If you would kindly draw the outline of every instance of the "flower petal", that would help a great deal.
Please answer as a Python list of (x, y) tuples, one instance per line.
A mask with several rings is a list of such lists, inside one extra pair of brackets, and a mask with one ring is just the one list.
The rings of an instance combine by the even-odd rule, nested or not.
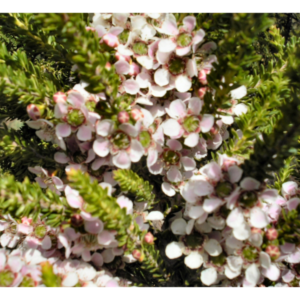
[(184, 244), (181, 242), (172, 242), (168, 244), (165, 251), (166, 255), (169, 259), (175, 259), (181, 256), (182, 256), (182, 251), (184, 247)]
[(209, 199), (205, 199), (203, 204), (203, 208), (207, 213), (211, 213), (221, 206), (223, 202), (223, 201), (217, 198), (207, 198)]
[(202, 114), (202, 119), (200, 123), (200, 127), (202, 132), (205, 133), (210, 131), (214, 123), (214, 117), (212, 115), (208, 114), (204, 114), (203, 116)]
[(170, 183), (164, 182), (162, 184), (162, 190), (164, 193), (165, 194), (170, 197), (173, 197), (176, 193), (174, 189)]
[(164, 86), (168, 84), (169, 84), (170, 74), (168, 70), (160, 68), (161, 69), (156, 70), (156, 72), (154, 74), (154, 80), (156, 84), (160, 86)]
[(235, 89), (230, 92), (232, 99), (240, 99), (247, 95), (247, 90), (246, 86), (242, 86), (240, 87)]
[(172, 119), (168, 119), (168, 120), (163, 122), (161, 126), (163, 127), (164, 133), (166, 135), (172, 138), (175, 137), (176, 137), (180, 134), (181, 130), (181, 126), (180, 125), (176, 120)]
[(188, 32), (192, 32), (194, 29), (196, 25), (196, 18), (193, 16), (188, 16), (184, 18), (182, 22), (183, 22), (184, 27)]
[(176, 77), (175, 82), (175, 86), (178, 92), (186, 92), (191, 88), (192, 84), (192, 82), (190, 78), (186, 75), (180, 75)]
[(209, 239), (208, 241), (204, 243), (204, 248), (209, 255), (212, 256), (217, 256), (221, 254), (222, 252), (222, 248), (220, 244), (217, 240), (213, 239)]
[(116, 69), (116, 73), (119, 74), (128, 74), (130, 70), (130, 65), (127, 61), (123, 60), (118, 60), (120, 61), (117, 61), (114, 65)]
[(239, 226), (234, 228), (233, 233), (234, 237), (239, 240), (243, 241), (249, 238), (251, 233), (251, 229), (249, 225), (247, 223), (243, 223)]
[(269, 222), (266, 214), (263, 210), (258, 207), (255, 207), (250, 210), (250, 222), (251, 226), (258, 228), (263, 228), (269, 224)]
[(82, 125), (84, 126), (81, 126), (78, 130), (77, 134), (77, 138), (81, 141), (87, 141), (91, 139), (92, 137), (92, 131), (90, 127), (88, 126)]
[(217, 279), (217, 273), (215, 269), (216, 268), (209, 268), (201, 272), (201, 274), (200, 278), (202, 283), (208, 286), (209, 286), (215, 283)]
[(236, 208), (231, 211), (231, 212), (228, 216), (226, 220), (226, 223), (229, 227), (234, 228), (241, 226), (244, 222), (243, 210), (242, 212), (241, 208)]
[(144, 149), (140, 142), (138, 140), (134, 139), (131, 142), (130, 149), (130, 153), (129, 155), (132, 162), (138, 162), (140, 160), (144, 153)]
[(159, 211), (152, 211), (147, 215), (146, 220), (151, 221), (162, 220), (164, 219), (164, 215)]
[(185, 257), (184, 262), (187, 267), (191, 269), (196, 269), (200, 268), (204, 261), (203, 258), (201, 254), (195, 251), (194, 251), (189, 254), (189, 255)]
[(179, 171), (177, 167), (173, 166), (171, 166), (169, 170), (167, 172), (167, 177), (170, 182), (178, 182), (182, 180), (182, 175), (180, 171)]
[(195, 160), (187, 156), (185, 156), (181, 158), (181, 162), (183, 167), (185, 171), (191, 171), (195, 169), (196, 165), (196, 164)]
[(186, 221), (182, 218), (178, 218), (173, 221), (171, 225), (171, 231), (176, 235), (185, 235), (186, 231), (186, 227), (187, 225)]
[[(113, 156), (112, 161), (115, 166), (122, 169), (128, 169), (131, 165), (131, 160), (127, 152), (123, 150), (116, 154), (118, 155)], [(95, 150), (95, 149), (93, 150), (97, 153)]]
[(249, 177), (247, 177), (243, 179), (240, 184), (240, 187), (245, 190), (249, 191), (253, 190), (257, 190), (258, 189), (260, 185), (259, 181), (255, 180), (256, 179)]
[(109, 148), (110, 142), (107, 140), (101, 137), (100, 137), (96, 139), (93, 144), (93, 149), (96, 154), (101, 157), (104, 157), (108, 155), (109, 153)]
[(124, 81), (123, 85), (126, 92), (127, 93), (133, 95), (134, 95), (138, 93), (140, 89), (140, 87), (137, 81), (132, 79), (127, 79), (129, 80)]
[(68, 124), (64, 123), (61, 123), (57, 124), (57, 125), (55, 129), (56, 131), (56, 135), (59, 137), (68, 137), (71, 133), (71, 126)]
[(255, 285), (258, 283), (260, 276), (260, 272), (256, 264), (251, 264), (247, 269), (245, 272), (245, 276), (247, 281), (252, 284)]
[(199, 140), (199, 134), (197, 133), (191, 133), (187, 136), (189, 137), (186, 137), (184, 141), (184, 145), (185, 145), (192, 148), (196, 146), (198, 144)]
[(239, 181), (241, 178), (243, 171), (242, 169), (235, 165), (230, 167), (229, 166), (228, 171), (229, 179), (231, 183), (235, 183)]

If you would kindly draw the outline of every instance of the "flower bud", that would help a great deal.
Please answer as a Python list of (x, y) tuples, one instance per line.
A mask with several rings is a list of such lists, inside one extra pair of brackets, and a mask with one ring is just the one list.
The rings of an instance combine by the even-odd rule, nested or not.
[(132, 118), (136, 121), (137, 121), (143, 118), (144, 116), (141, 110), (140, 110), (136, 108), (134, 108), (133, 110), (132, 108), (131, 114)]
[(95, 30), (95, 28), (87, 26), (86, 25), (86, 30), (89, 31), (90, 31), (94, 32)]
[(133, 250), (132, 255), (132, 256), (140, 262), (142, 262), (144, 259), (144, 255), (138, 250)]
[(83, 219), (80, 215), (76, 214), (77, 215), (73, 215), (71, 218), (71, 225), (74, 227), (81, 227), (83, 225), (84, 221)]
[(154, 237), (151, 232), (148, 232), (145, 236), (144, 238), (145, 242), (149, 244), (153, 244), (154, 242)]
[(117, 47), (119, 43), (117, 36), (114, 35), (110, 33), (108, 33), (104, 35), (103, 38), (104, 43), (110, 47), (113, 48)]
[(275, 260), (279, 258), (277, 257), (279, 257), (281, 253), (279, 247), (274, 245), (270, 245), (266, 248), (265, 252), (269, 255), (272, 260)]
[(200, 83), (204, 85), (207, 84), (206, 74), (205, 70), (200, 70), (200, 72), (198, 74), (198, 78)]
[(44, 110), (43, 106), (39, 105), (29, 104), (27, 107), (27, 112), (29, 116), (32, 120), (36, 120), (40, 118)]
[(129, 114), (125, 111), (121, 111), (123, 112), (119, 112), (118, 115), (118, 121), (121, 123), (126, 123), (128, 122), (130, 118)]
[(54, 94), (53, 99), (55, 103), (64, 102), (66, 102), (67, 97), (65, 93), (61, 92), (58, 92)]
[(110, 70), (111, 69), (111, 65), (108, 61), (105, 66), (106, 71), (107, 70)]
[(271, 240), (276, 240), (278, 236), (278, 231), (274, 228), (269, 228), (266, 233), (266, 236), (268, 240), (273, 241)]
[(204, 95), (206, 94), (207, 88), (206, 87), (202, 87), (198, 90), (198, 94), (199, 98), (203, 99)]
[(252, 227), (251, 230), (252, 233), (257, 233), (261, 234), (262, 232), (262, 230), (258, 228)]

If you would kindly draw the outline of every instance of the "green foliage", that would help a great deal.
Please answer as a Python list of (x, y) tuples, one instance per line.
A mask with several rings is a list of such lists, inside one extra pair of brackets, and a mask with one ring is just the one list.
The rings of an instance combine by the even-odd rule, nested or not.
[(148, 208), (152, 208), (151, 207), (154, 203), (155, 198), (155, 194), (153, 192), (153, 186), (147, 181), (145, 181), (134, 172), (131, 170), (124, 170), (121, 169), (114, 171), (114, 178), (119, 184), (122, 190), (123, 191), (128, 192), (132, 194), (136, 197), (135, 200), (138, 201), (146, 201), (148, 204)]
[(53, 270), (53, 266), (48, 262), (45, 262), (41, 263), (41, 270), (42, 276), (41, 274), (42, 279), (42, 283), (47, 287), (60, 287), (61, 285), (61, 278), (57, 275), (54, 274)]
[(81, 173), (81, 171), (76, 171), (72, 169), (72, 170), (68, 172), (68, 178), (71, 182), (71, 187), (79, 191), (80, 195), (84, 198), (85, 204), (83, 209), (88, 212), (93, 216), (98, 217), (105, 223), (105, 228), (111, 230), (116, 230), (118, 235), (117, 235), (120, 247), (126, 243), (127, 234), (127, 230), (131, 223), (131, 216), (126, 214), (126, 209), (120, 207), (115, 198), (108, 195), (108, 190), (101, 187), (96, 180), (91, 182), (89, 175)]

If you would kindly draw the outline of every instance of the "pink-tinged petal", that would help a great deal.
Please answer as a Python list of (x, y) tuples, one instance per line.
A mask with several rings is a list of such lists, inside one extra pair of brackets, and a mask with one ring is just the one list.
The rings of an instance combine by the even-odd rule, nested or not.
[(42, 241), (41, 247), (43, 248), (41, 249), (48, 250), (52, 247), (52, 243), (51, 239), (47, 234)]
[(234, 271), (240, 271), (242, 269), (243, 263), (243, 259), (241, 257), (237, 256), (228, 256), (227, 259), (227, 263), (230, 269)]
[(259, 228), (263, 228), (269, 224), (269, 222), (266, 214), (263, 210), (258, 207), (255, 207), (250, 210), (250, 222), (253, 227)]
[(157, 150), (150, 148), (148, 151), (147, 162), (147, 166), (148, 168), (153, 165), (155, 165), (153, 164), (157, 161), (158, 157), (158, 153)]
[(273, 203), (269, 208), (267, 211), (267, 213), (271, 220), (269, 221), (277, 221), (281, 213), (281, 206), (277, 205), (279, 204)]
[(239, 226), (234, 228), (233, 233), (234, 237), (239, 240), (243, 241), (249, 238), (251, 233), (251, 229), (249, 225), (247, 223), (243, 223)]
[(159, 211), (152, 211), (147, 215), (146, 220), (149, 221), (153, 221), (162, 220), (164, 219), (164, 215)]
[(221, 206), (223, 202), (221, 202), (223, 201), (217, 198), (207, 198), (209, 199), (205, 199), (203, 204), (203, 208), (205, 212), (210, 213), (211, 213)]
[(146, 72), (143, 72), (141, 73), (136, 76), (136, 80), (138, 83), (141, 89), (142, 88), (148, 88), (150, 84), (151, 78), (150, 74)]
[(147, 24), (146, 18), (144, 16), (136, 15), (137, 16), (132, 16), (130, 17), (131, 21), (131, 26), (132, 30), (140, 30), (141, 28)]
[(88, 155), (86, 161), (84, 162), (89, 163), (95, 159), (96, 155), (93, 149), (89, 149), (88, 151)]
[(64, 103), (60, 102), (56, 104), (54, 110), (54, 114), (55, 118), (59, 119), (65, 116), (68, 112), (68, 108), (66, 103)]
[(199, 52), (210, 53), (212, 51), (217, 49), (217, 46), (215, 42), (210, 42), (203, 44), (197, 52), (197, 53)]
[(259, 196), (259, 198), (265, 202), (266, 202), (270, 204), (274, 203), (278, 197), (278, 191), (275, 189), (266, 189), (268, 190), (264, 190)]
[(287, 272), (282, 275), (282, 280), (287, 283), (288, 283), (294, 280), (295, 276), (291, 270), (287, 270)]
[(109, 164), (109, 160), (108, 158), (110, 157), (106, 157), (104, 158), (99, 158), (95, 160), (92, 164), (91, 168), (93, 169), (91, 170), (96, 170), (101, 169), (99, 168), (105, 165), (108, 165)]
[(91, 260), (95, 266), (100, 267), (103, 265), (103, 258), (101, 254), (96, 252), (92, 255), (92, 256)]
[(127, 61), (123, 60), (118, 60), (120, 61), (117, 61), (114, 65), (116, 69), (117, 74), (128, 74), (130, 70), (130, 65)]
[(214, 150), (218, 149), (221, 145), (223, 141), (222, 137), (220, 133), (216, 133), (218, 134), (214, 135), (213, 140), (208, 140), (207, 143), (207, 149), (211, 149)]
[(184, 26), (183, 26), (187, 31), (191, 33), (194, 29), (196, 25), (196, 18), (193, 16), (188, 16), (184, 18), (183, 21), (182, 20)]
[[(34, 237), (27, 236), (24, 241), (24, 243), (23, 241), (25, 247), (27, 248), (36, 249), (39, 245), (40, 247), (41, 241)], [(4, 236), (3, 234), (2, 236)]]
[(168, 109), (166, 109), (169, 116), (175, 119), (177, 119), (185, 117), (187, 113), (186, 111), (186, 107), (185, 103), (181, 100), (177, 99), (179, 100), (172, 101)]
[(288, 200), (286, 204), (289, 211), (294, 210), (292, 209), (297, 209), (298, 206), (300, 202), (300, 199), (298, 198), (293, 198), (289, 200), (289, 202)]
[(0, 219), (0, 232), (1, 232), (8, 228), (10, 225), (8, 222), (4, 221), (1, 221)]
[(99, 38), (103, 37), (107, 32), (107, 31), (104, 26), (100, 25), (97, 25), (95, 28), (95, 29), (97, 33)]
[(214, 123), (214, 117), (212, 115), (208, 114), (204, 114), (202, 117), (202, 119), (200, 123), (200, 127), (202, 132), (205, 133), (210, 131)]
[(206, 181), (202, 180), (199, 180), (195, 182), (194, 192), (199, 196), (206, 196), (211, 194), (212, 193), (214, 189), (212, 185)]
[(262, 275), (266, 277), (272, 281), (277, 281), (279, 279), (280, 275), (280, 271), (276, 265), (274, 264), (272, 264), (269, 268), (265, 269), (264, 267), (262, 270)]
[(164, 193), (165, 194), (170, 197), (173, 197), (176, 193), (174, 189), (170, 183), (164, 182), (162, 184), (162, 190)]
[(114, 126), (114, 122), (110, 120), (104, 120), (97, 122), (96, 129), (97, 134), (98, 134), (104, 137), (108, 136), (111, 132), (112, 133)]
[(195, 169), (196, 165), (196, 164), (195, 160), (189, 157), (185, 156), (181, 158), (181, 162), (183, 167), (185, 171), (191, 171)]
[(232, 99), (240, 99), (247, 95), (247, 88), (244, 86), (242, 86), (238, 88), (233, 90), (230, 92)]
[(146, 109), (141, 108), (141, 110), (144, 116), (142, 120), (144, 126), (147, 128), (154, 122), (154, 119), (151, 113), (152, 112), (150, 112)]
[(154, 80), (156, 84), (160, 86), (164, 86), (168, 84), (169, 84), (170, 74), (168, 70), (160, 68), (161, 69), (156, 70), (154, 74)]
[(225, 264), (225, 273), (224, 271), (225, 276), (229, 279), (231, 279), (235, 278), (241, 274), (241, 271), (240, 270), (234, 271), (227, 266)]
[(64, 164), (68, 163), (70, 159), (64, 152), (56, 152), (54, 155), (54, 160), (59, 163)]
[(140, 160), (144, 153), (144, 149), (140, 142), (138, 140), (134, 139), (131, 142), (130, 149), (130, 153), (129, 155), (132, 162), (138, 162)]
[(182, 145), (179, 141), (171, 139), (166, 142), (167, 145), (171, 150), (178, 151), (182, 150)]
[(271, 260), (269, 255), (265, 252), (261, 251), (259, 255), (259, 260), (262, 267), (266, 269), (270, 268), (271, 264)]
[(177, 167), (173, 166), (167, 171), (167, 177), (170, 182), (178, 182), (182, 180), (182, 175), (180, 171), (179, 171)]
[(73, 208), (81, 208), (83, 204), (83, 201), (81, 197), (79, 196), (77, 196), (73, 194), (66, 194), (67, 201), (69, 205)]
[(196, 61), (195, 59), (189, 59), (187, 62), (187, 72), (188, 76), (192, 78), (193, 77), (198, 75), (198, 73)]
[(171, 231), (176, 235), (185, 235), (186, 231), (186, 227), (187, 225), (186, 221), (182, 218), (178, 218), (173, 221), (171, 225)]
[(136, 137), (138, 134), (139, 133), (136, 127), (128, 123), (124, 123), (120, 125), (119, 128), (121, 130), (132, 137)]
[(151, 85), (151, 92), (154, 97), (161, 97), (165, 96), (165, 95), (167, 91), (168, 90), (164, 87), (162, 87), (155, 85)]
[(154, 174), (154, 175), (158, 174), (162, 174), (161, 173), (163, 169), (163, 163), (159, 161), (158, 161), (149, 167), (148, 168), (150, 173)]
[(109, 245), (113, 240), (114, 242), (115, 238), (113, 234), (110, 231), (104, 230), (98, 235), (98, 240), (99, 244), (104, 245), (104, 246)]
[(184, 262), (187, 267), (191, 269), (196, 269), (200, 268), (204, 261), (202, 255), (196, 251), (194, 251), (189, 254), (189, 255), (185, 257)]
[(208, 164), (201, 168), (200, 169), (199, 171), (203, 174), (205, 175), (210, 179), (216, 182), (220, 181), (222, 177), (222, 171), (220, 165), (215, 162), (212, 162)]
[(167, 52), (157, 51), (156, 54), (156, 58), (159, 63), (163, 65), (167, 64), (169, 62), (170, 58), (172, 52)]
[(162, 25), (160, 31), (165, 34), (170, 35), (177, 35), (179, 32), (177, 28), (177, 25), (175, 20), (169, 19), (167, 20), (165, 20)]
[(231, 183), (235, 183), (239, 181), (241, 178), (243, 171), (242, 169), (235, 165), (230, 167), (229, 166), (228, 171), (229, 179)]
[(25, 224), (18, 224), (17, 227), (17, 232), (20, 233), (28, 235), (32, 233), (33, 231), (33, 227), (29, 225)]
[(60, 123), (56, 126), (55, 131), (56, 129), (56, 135), (59, 137), (68, 137), (71, 133), (71, 126), (68, 124), (64, 123)]
[(113, 34), (113, 35), (117, 36), (125, 30), (121, 27), (112, 27), (109, 29), (109, 33)]
[(85, 125), (81, 126), (78, 130), (77, 134), (77, 138), (81, 141), (87, 141), (91, 139), (92, 137), (92, 131), (90, 127)]
[(192, 204), (196, 202), (199, 198), (199, 197), (194, 191), (194, 189), (195, 183), (187, 182), (180, 190), (180, 192), (182, 196), (188, 203), (192, 203)]
[(44, 257), (42, 255), (40, 251), (36, 249), (28, 249), (25, 253), (24, 257), (27, 264), (32, 265), (40, 264), (40, 263), (45, 261), (48, 260)]
[(296, 251), (288, 255), (287, 259), (286, 257), (286, 262), (294, 264), (296, 264), (300, 263), (300, 251), (298, 248)]
[(256, 285), (258, 282), (260, 278), (260, 272), (256, 264), (251, 264), (247, 269), (245, 272), (246, 280), (251, 284)]
[(42, 128), (44, 123), (42, 122), (44, 121), (38, 120), (34, 121), (27, 121), (26, 123), (29, 127), (34, 129), (38, 129)]
[(172, 138), (175, 137), (176, 137), (180, 134), (181, 130), (181, 126), (180, 125), (176, 120), (172, 119), (168, 119), (168, 120), (163, 122), (161, 126), (163, 127), (164, 133), (166, 135)]
[(0, 271), (1, 271), (5, 268), (6, 262), (6, 256), (4, 252), (0, 252)]
[(131, 160), (129, 156), (126, 151), (122, 150), (117, 155), (113, 156), (112, 161), (115, 166), (122, 169), (127, 169), (129, 168), (131, 164)]
[(151, 70), (154, 66), (153, 67), (154, 63), (154, 62), (152, 58), (148, 56), (143, 55), (145, 56), (139, 56), (136, 58), (138, 63), (142, 66), (148, 70)]
[(204, 243), (204, 249), (208, 252), (210, 256), (217, 256), (221, 254), (222, 252), (222, 248), (220, 244), (217, 240), (213, 239), (209, 239), (208, 241)]
[(159, 39), (155, 41), (148, 46), (148, 54), (150, 58), (154, 59), (155, 57), (155, 55), (158, 49), (158, 45), (160, 41)]
[(289, 182), (286, 182), (282, 184), (282, 188), (281, 190), (283, 195), (288, 195), (292, 196), (296, 194), (298, 188), (298, 184), (297, 183), (292, 181), (287, 181)]
[(256, 190), (258, 189), (260, 185), (259, 181), (255, 180), (256, 179), (249, 177), (247, 177), (243, 179), (240, 184), (240, 187), (245, 190), (249, 191)]
[(101, 138), (96, 139), (93, 144), (93, 149), (96, 154), (101, 157), (104, 157), (108, 155), (109, 153), (109, 147), (110, 143), (109, 141), (105, 139), (100, 137)]
[(111, 287), (112, 288), (119, 287), (119, 285), (117, 281), (113, 279), (111, 280), (110, 280), (106, 283), (105, 287)]
[(189, 99), (188, 109), (191, 113), (191, 114), (195, 115), (199, 115), (200, 112), (202, 108), (202, 103), (200, 99), (196, 97), (194, 97)]
[(186, 92), (190, 89), (192, 85), (192, 81), (191, 80), (187, 75), (182, 75), (184, 74), (177, 76), (175, 80), (175, 86), (177, 90), (177, 91), (182, 92)]
[(175, 50), (177, 56), (184, 56), (190, 53), (191, 49), (191, 46), (186, 46), (188, 47), (180, 48), (176, 48), (176, 52)]
[(39, 185), (41, 188), (47, 188), (48, 187), (47, 184), (45, 184), (44, 180), (42, 178), (38, 177), (36, 177), (35, 180)]
[(209, 286), (213, 284), (217, 281), (218, 275), (216, 270), (214, 270), (216, 269), (212, 267), (207, 269), (206, 269), (203, 271), (201, 273), (200, 279), (203, 284), (207, 286)]
[(187, 213), (188, 217), (192, 218), (190, 219), (195, 219), (195, 220), (199, 218), (205, 214), (205, 212), (202, 206), (196, 205), (198, 206), (192, 206), (188, 209)]
[(133, 202), (129, 199), (126, 197), (122, 195), (117, 198), (117, 202), (121, 208), (126, 208), (127, 214), (132, 214), (133, 212)]
[(187, 136), (189, 137), (186, 137), (184, 141), (184, 145), (185, 145), (192, 148), (196, 146), (198, 144), (199, 140), (199, 134), (197, 133), (191, 133)]
[(172, 242), (168, 244), (165, 251), (166, 256), (170, 259), (175, 259), (180, 257), (181, 255), (182, 257), (182, 252), (184, 248), (184, 244), (181, 242)]
[(198, 46), (202, 41), (205, 35), (205, 32), (201, 29), (197, 31), (193, 38), (193, 52), (195, 52)]
[(140, 89), (140, 87), (137, 81), (132, 79), (127, 79), (129, 80), (124, 81), (123, 85), (126, 92), (127, 93), (133, 95), (134, 95), (138, 93)]
[(89, 250), (87, 249), (85, 249), (81, 254), (82, 260), (86, 262), (89, 262), (91, 259), (91, 254)]
[(99, 220), (89, 221), (85, 221), (84, 223), (84, 227), (87, 232), (93, 234), (98, 234), (103, 230), (104, 226), (104, 225), (102, 221), (98, 219)]
[(12, 272), (16, 273), (20, 272), (21, 269), (24, 264), (24, 263), (21, 259), (20, 257), (16, 256), (10, 256), (8, 259), (7, 263), (10, 268)]
[(242, 209), (240, 208), (235, 208), (235, 209), (231, 211), (231, 212), (228, 216), (226, 220), (226, 223), (229, 227), (234, 228), (241, 226), (244, 222), (244, 218)]
[(83, 96), (79, 92), (71, 91), (73, 92), (69, 92), (68, 95), (67, 101), (75, 108), (76, 108), (80, 109), (85, 102), (85, 100)]
[(246, 114), (248, 110), (248, 106), (242, 103), (239, 104), (233, 107), (233, 113), (237, 116), (239, 116), (243, 114)]

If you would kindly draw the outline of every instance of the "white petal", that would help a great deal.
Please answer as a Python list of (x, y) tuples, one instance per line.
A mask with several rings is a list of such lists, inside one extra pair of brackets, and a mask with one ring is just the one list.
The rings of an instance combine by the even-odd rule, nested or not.
[(215, 269), (213, 268), (209, 268), (201, 272), (201, 276), (200, 278), (203, 284), (209, 286), (215, 283), (217, 279), (217, 273)]
[(92, 131), (90, 127), (85, 125), (81, 126), (78, 130), (77, 134), (77, 138), (81, 141), (87, 141), (91, 139), (92, 137)]
[(168, 119), (168, 120), (163, 122), (161, 126), (163, 127), (164, 133), (166, 135), (171, 137), (176, 137), (180, 134), (181, 130), (181, 126), (180, 125), (176, 120), (172, 119)]
[(269, 222), (266, 214), (263, 210), (258, 207), (255, 207), (250, 210), (250, 222), (253, 227), (259, 228), (263, 228), (269, 224)]
[(240, 271), (242, 267), (243, 263), (243, 259), (239, 256), (228, 256), (227, 259), (227, 263), (229, 267), (232, 271)]
[(239, 181), (242, 175), (243, 171), (242, 169), (235, 165), (230, 167), (229, 166), (228, 171), (229, 179), (231, 183), (234, 183)]
[(232, 98), (235, 99), (240, 99), (247, 95), (247, 88), (244, 86), (242, 86), (238, 88), (231, 91), (230, 93)]
[(190, 98), (189, 101), (188, 107), (192, 114), (195, 115), (199, 115), (200, 112), (202, 108), (202, 103), (200, 99), (196, 97), (192, 97), (194, 98)]
[(139, 56), (135, 59), (137, 59), (138, 63), (148, 70), (152, 69), (153, 67), (153, 59), (150, 57), (146, 55), (142, 55), (144, 56)]
[(210, 199), (205, 199), (203, 204), (203, 208), (207, 213), (211, 213), (221, 206), (223, 202), (223, 201), (217, 198), (208, 198)]
[(265, 269), (266, 268), (262, 269), (262, 274), (266, 277), (272, 281), (277, 281), (279, 279), (280, 275), (280, 271), (276, 265), (272, 264), (269, 268)]
[(193, 159), (189, 157), (185, 156), (181, 158), (181, 162), (185, 171), (191, 171), (195, 169), (196, 165), (196, 163), (194, 159)]
[(164, 86), (168, 84), (169, 82), (170, 75), (168, 70), (159, 68), (161, 69), (156, 70), (156, 71), (154, 75), (154, 79), (155, 83), (159, 85), (160, 86)]
[(196, 220), (191, 219), (193, 220), (189, 220), (187, 223), (186, 229), (186, 233), (187, 235), (191, 234), (192, 231), (194, 227), (195, 221)]
[(196, 182), (195, 183), (194, 193), (198, 195), (199, 196), (205, 196), (210, 195), (213, 191), (214, 189), (212, 185), (206, 181), (202, 180), (200, 180)]
[(165, 251), (166, 255), (169, 259), (174, 259), (179, 257), (182, 256), (182, 251), (184, 247), (184, 244), (181, 242), (170, 242), (172, 243), (168, 244)]
[(151, 88), (152, 95), (155, 97), (161, 97), (165, 96), (165, 93), (166, 95), (167, 89), (165, 87), (161, 87), (156, 85), (152, 85)]
[(190, 133), (186, 139), (185, 137), (184, 144), (185, 145), (192, 148), (196, 146), (198, 144), (199, 140), (199, 134), (197, 133)]
[(191, 269), (196, 269), (200, 268), (203, 263), (203, 258), (201, 254), (195, 251), (194, 251), (189, 254), (189, 255), (185, 257), (184, 261), (185, 265)]
[(178, 182), (182, 180), (182, 175), (180, 171), (179, 171), (177, 167), (173, 166), (167, 171), (167, 177), (170, 182)]
[(126, 80), (123, 84), (124, 88), (126, 92), (127, 93), (133, 95), (137, 94), (140, 88), (138, 82), (132, 79), (130, 79)]
[(174, 220), (171, 225), (171, 231), (176, 235), (185, 235), (186, 231), (186, 228), (187, 224), (185, 220), (181, 218), (177, 218), (179, 219)]
[(265, 252), (261, 251), (259, 255), (259, 259), (260, 263), (263, 268), (268, 269), (271, 265), (271, 260), (269, 255)]
[(260, 276), (260, 272), (256, 264), (251, 264), (247, 269), (245, 272), (246, 280), (250, 283), (254, 285), (256, 285), (258, 283)]
[(226, 220), (226, 223), (229, 227), (234, 228), (238, 227), (244, 223), (244, 219), (243, 212), (240, 208), (235, 208), (235, 209), (231, 211), (231, 212), (228, 216)]
[(69, 272), (63, 279), (62, 282), (62, 286), (67, 287), (72, 287), (78, 283), (78, 277), (77, 273), (73, 272)]
[(196, 25), (196, 18), (193, 16), (188, 16), (184, 18), (182, 22), (183, 22), (184, 26), (184, 27), (188, 32), (192, 32), (194, 29)]
[(242, 103), (239, 104), (233, 107), (233, 113), (238, 116), (242, 115), (243, 114), (247, 113), (248, 109), (247, 105), (246, 105)]
[(222, 252), (222, 248), (220, 244), (217, 240), (213, 239), (209, 239), (204, 245), (204, 249), (209, 253), (209, 255), (213, 256), (217, 256), (221, 254)]
[(101, 157), (104, 157), (108, 155), (109, 153), (109, 145), (110, 145), (109, 141), (105, 139), (100, 137), (101, 138), (96, 139), (93, 144), (93, 149), (96, 154)]
[(230, 268), (227, 266), (225, 266), (225, 273), (224, 271), (225, 276), (229, 279), (231, 279), (235, 278), (241, 274), (241, 271), (240, 270), (234, 271)]
[[(113, 156), (112, 161), (115, 166), (120, 168), (122, 169), (126, 169), (130, 167), (131, 163), (130, 157), (129, 156), (127, 152), (122, 150), (117, 155)], [(94, 151), (96, 152), (95, 149)]]
[(167, 196), (172, 197), (173, 197), (176, 193), (174, 189), (170, 183), (164, 182), (162, 184), (162, 190)]
[(237, 239), (242, 241), (247, 239), (249, 238), (251, 233), (251, 229), (249, 225), (246, 223), (244, 223), (239, 226), (234, 228), (233, 233), (234, 237)]
[(260, 185), (259, 181), (256, 180), (256, 179), (249, 177), (247, 177), (243, 179), (240, 184), (240, 187), (245, 190), (249, 191), (258, 189)]
[(222, 177), (222, 173), (220, 165), (215, 162), (210, 162), (212, 163), (207, 164), (199, 170), (201, 173), (205, 175), (210, 179), (216, 182), (218, 182)]
[(208, 114), (204, 114), (202, 117), (202, 119), (200, 123), (200, 127), (202, 132), (204, 133), (209, 132), (212, 127), (214, 123), (214, 118), (213, 116)]
[(175, 80), (175, 86), (177, 90), (177, 91), (182, 92), (186, 92), (190, 89), (192, 85), (192, 81), (191, 80), (188, 76), (184, 75), (179, 75)]
[(140, 142), (135, 139), (134, 138), (131, 142), (130, 149), (130, 153), (129, 155), (132, 162), (138, 162), (140, 160), (144, 153), (144, 149)]
[(146, 220), (154, 221), (158, 220), (162, 220), (164, 219), (164, 215), (159, 211), (152, 211), (147, 215)]

